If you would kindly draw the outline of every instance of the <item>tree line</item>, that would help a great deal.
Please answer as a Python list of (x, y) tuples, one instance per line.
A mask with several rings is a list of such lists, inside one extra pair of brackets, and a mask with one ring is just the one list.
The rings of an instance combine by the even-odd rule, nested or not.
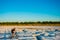
[(42, 22), (38, 21), (36, 22), (0, 22), (0, 24), (60, 24), (60, 20), (59, 22), (48, 21), (44, 21)]

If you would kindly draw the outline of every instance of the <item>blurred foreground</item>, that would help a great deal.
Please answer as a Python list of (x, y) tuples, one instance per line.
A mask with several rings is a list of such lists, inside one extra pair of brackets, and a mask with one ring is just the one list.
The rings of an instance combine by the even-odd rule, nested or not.
[[(0, 40), (60, 40), (60, 26), (0, 26)], [(13, 28), (17, 28), (16, 29), (15, 33), (16, 31), (16, 35), (12, 38), (11, 39), (12, 34), (11, 31)]]

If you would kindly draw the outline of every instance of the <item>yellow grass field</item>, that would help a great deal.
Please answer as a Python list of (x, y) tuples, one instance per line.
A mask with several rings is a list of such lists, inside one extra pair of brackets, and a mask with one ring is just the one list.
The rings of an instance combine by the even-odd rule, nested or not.
[(0, 32), (2, 32), (10, 30), (13, 28), (16, 28), (17, 31), (22, 31), (23, 29), (34, 30), (49, 30), (47, 29), (51, 30), (58, 29), (60, 30), (60, 24), (11, 24), (13, 25), (9, 24), (11, 25), (7, 24), (3, 24), (5, 25), (0, 25)]

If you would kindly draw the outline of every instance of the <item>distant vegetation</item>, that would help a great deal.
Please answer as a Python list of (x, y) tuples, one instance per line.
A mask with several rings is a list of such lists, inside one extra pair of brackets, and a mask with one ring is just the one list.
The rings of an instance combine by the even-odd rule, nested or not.
[(39, 22), (0, 22), (0, 24), (60, 24), (60, 20), (59, 22), (55, 22), (49, 21), (50, 22), (46, 21), (42, 22), (38, 21)]

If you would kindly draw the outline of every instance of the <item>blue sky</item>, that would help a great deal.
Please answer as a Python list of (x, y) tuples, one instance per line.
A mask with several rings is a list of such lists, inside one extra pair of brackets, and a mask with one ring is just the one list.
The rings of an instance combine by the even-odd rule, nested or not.
[(19, 22), (24, 21), (22, 22), (27, 21), (60, 21), (60, 0), (0, 0), (0, 22)]

